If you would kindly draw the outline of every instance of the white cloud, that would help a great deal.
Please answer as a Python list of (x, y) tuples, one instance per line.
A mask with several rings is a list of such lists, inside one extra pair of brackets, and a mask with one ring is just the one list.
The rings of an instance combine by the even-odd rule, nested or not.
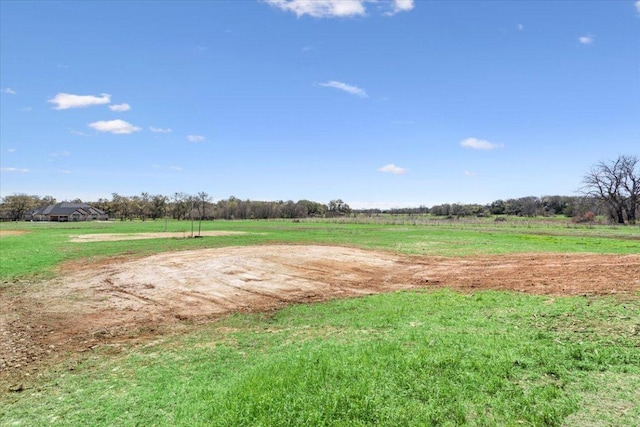
[(471, 177), (479, 175), (476, 172), (465, 170), (464, 173), (465, 176), (469, 176)]
[(12, 153), (16, 152), (16, 149), (14, 148), (11, 148), (7, 149), (7, 151), (8, 153)]
[(284, 11), (294, 13), (299, 17), (306, 15), (317, 18), (340, 18), (362, 16), (367, 15), (366, 4), (375, 4), (377, 9), (381, 11), (384, 15), (391, 16), (401, 12), (413, 10), (414, 6), (415, 0), (262, 0), (265, 2)]
[(110, 95), (102, 93), (101, 96), (83, 95), (76, 95), (64, 93), (58, 93), (55, 97), (46, 102), (56, 104), (56, 106), (52, 108), (59, 110), (74, 108), (84, 108), (94, 105), (110, 104)]
[(107, 132), (115, 134), (130, 134), (141, 130), (141, 128), (134, 126), (126, 121), (120, 120), (112, 120), (110, 121), (99, 121), (89, 124), (88, 126), (100, 132)]
[(2, 93), (14, 95), (15, 94), (17, 94), (18, 93), (14, 90), (10, 88), (5, 88), (1, 90)]
[(32, 111), (32, 108), (30, 107), (24, 107), (19, 110), (23, 112), (28, 112)]
[(151, 126), (150, 125), (149, 129), (151, 132), (156, 133), (171, 133), (173, 129), (169, 128), (158, 128)]
[(9, 172), (28, 173), (29, 171), (30, 170), (25, 168), (7, 167), (2, 167), (1, 169), (0, 167), (0, 172)]
[(189, 135), (186, 137), (189, 142), (198, 143), (196, 142), (201, 142), (205, 140), (205, 137), (200, 135)]
[(175, 171), (182, 171), (183, 169), (182, 167), (176, 166), (170, 166), (169, 169)]
[(364, 0), (265, 0), (265, 2), (282, 10), (295, 13), (299, 17), (304, 15), (308, 15), (317, 18), (343, 17), (360, 16), (365, 15)]
[(635, 2), (635, 7), (639, 15), (640, 13), (640, 0), (639, 0)]
[(524, 28), (523, 24), (518, 24), (517, 27), (519, 31), (523, 31), (524, 29)]
[(585, 36), (582, 36), (578, 38), (579, 42), (582, 44), (592, 44), (594, 40), (593, 36), (589, 35)]
[(391, 173), (396, 175), (400, 175), (408, 173), (407, 169), (402, 168), (395, 165), (395, 164), (391, 163), (381, 167), (377, 170), (380, 172), (387, 173)]
[(63, 174), (71, 174), (71, 171), (69, 170), (60, 170), (59, 172)]
[(365, 90), (358, 87), (347, 84), (342, 82), (336, 81), (329, 81), (324, 83), (319, 83), (319, 86), (335, 88), (346, 92), (363, 98), (367, 98), (368, 96)]
[(466, 148), (481, 150), (491, 150), (504, 147), (504, 145), (500, 144), (492, 143), (488, 141), (475, 138), (471, 137), (473, 138), (468, 138), (460, 142), (460, 145)]
[(391, 16), (396, 14), (400, 12), (411, 11), (414, 7), (414, 0), (394, 0), (393, 3), (393, 7), (392, 11), (385, 13), (390, 16)]
[(109, 107), (110, 111), (121, 112), (129, 111), (131, 108), (129, 104), (125, 103), (121, 104), (117, 104), (111, 105)]

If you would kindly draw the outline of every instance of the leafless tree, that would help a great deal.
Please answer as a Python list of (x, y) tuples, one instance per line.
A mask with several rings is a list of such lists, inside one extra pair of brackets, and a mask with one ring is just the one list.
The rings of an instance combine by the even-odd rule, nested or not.
[(199, 218), (198, 235), (200, 238), (201, 234), (201, 227), (202, 219), (205, 214), (206, 204), (210, 201), (210, 197), (207, 193), (202, 191), (198, 193), (197, 198), (198, 196), (199, 205), (198, 209), (199, 213)]
[(619, 224), (625, 224), (625, 219), (631, 224), (635, 224), (640, 204), (640, 163), (637, 156), (627, 155), (622, 155), (612, 161), (601, 161), (590, 170), (584, 177), (582, 191), (586, 195), (595, 197), (605, 203), (613, 220)]

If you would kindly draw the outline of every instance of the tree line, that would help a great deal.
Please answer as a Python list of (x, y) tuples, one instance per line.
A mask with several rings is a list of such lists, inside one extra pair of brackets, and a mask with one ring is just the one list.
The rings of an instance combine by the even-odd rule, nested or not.
[[(332, 200), (327, 204), (307, 200), (291, 201), (262, 201), (242, 200), (233, 196), (214, 203), (206, 192), (191, 194), (177, 192), (170, 196), (143, 192), (139, 195), (127, 196), (113, 192), (111, 199), (101, 198), (96, 201), (84, 201), (77, 199), (68, 201), (74, 203), (85, 203), (106, 212), (111, 219), (128, 220), (155, 220), (163, 218), (172, 218), (177, 220), (200, 219), (208, 220), (221, 219), (227, 220), (242, 219), (271, 219), (280, 218), (287, 219), (317, 217), (337, 217), (352, 214), (352, 209), (341, 199)], [(6, 220), (23, 220), (30, 210), (57, 203), (56, 199), (50, 196), (41, 197), (36, 195), (14, 194), (3, 198), (0, 204), (0, 217)]]
[(562, 215), (571, 218), (580, 217), (589, 212), (598, 215), (606, 214), (606, 207), (597, 198), (578, 196), (562, 196), (557, 195), (539, 197), (531, 196), (504, 200), (500, 199), (487, 204), (477, 204), (449, 203), (434, 205), (430, 207), (422, 206), (415, 208), (403, 208), (383, 210), (377, 209), (368, 209), (355, 212), (370, 214), (393, 214), (416, 215), (428, 214), (452, 218), (456, 218), (473, 216), (480, 217), (505, 215), (530, 217)]
[[(128, 220), (154, 220), (167, 217), (179, 220), (199, 218), (207, 220), (222, 219), (290, 219), (316, 217), (336, 217), (352, 215), (376, 215), (380, 214), (407, 215), (431, 214), (435, 216), (454, 217), (505, 215), (526, 216), (530, 217), (562, 215), (573, 218), (576, 222), (591, 221), (597, 216), (606, 216), (612, 223), (625, 224), (635, 224), (640, 214), (640, 161), (637, 156), (623, 155), (612, 161), (603, 161), (594, 166), (585, 174), (579, 196), (532, 196), (494, 201), (488, 204), (444, 204), (427, 207), (388, 209), (366, 209), (354, 210), (341, 199), (335, 199), (326, 204), (308, 200), (288, 201), (262, 201), (242, 200), (233, 196), (214, 203), (206, 192), (191, 194), (177, 192), (169, 196), (144, 192), (139, 195), (127, 196), (113, 193), (110, 199), (102, 198), (96, 201), (86, 203), (104, 211), (113, 219)], [(0, 203), (0, 218), (7, 220), (23, 220), (29, 210), (56, 203), (53, 197), (22, 194), (13, 194), (2, 199)], [(70, 202), (83, 203), (77, 199)]]
[[(96, 201), (86, 203), (107, 213), (111, 219), (126, 220), (155, 220), (165, 218), (180, 220), (198, 219), (209, 220), (222, 219), (226, 220), (263, 219), (294, 219), (334, 217), (354, 215), (426, 215), (461, 218), (459, 217), (501, 215), (524, 216), (529, 217), (563, 215), (567, 217), (580, 217), (590, 212), (596, 215), (606, 215), (609, 207), (596, 197), (562, 196), (525, 197), (494, 201), (488, 204), (442, 204), (429, 207), (385, 209), (351, 209), (348, 204), (340, 199), (333, 200), (326, 204), (307, 200), (291, 201), (264, 201), (242, 200), (233, 196), (213, 203), (207, 193), (190, 194), (179, 192), (170, 196), (144, 193), (137, 195), (129, 196), (113, 193), (111, 199), (101, 198)], [(0, 206), (0, 214), (3, 218), (13, 220), (22, 220), (30, 210), (55, 203), (56, 199), (50, 196), (40, 197), (36, 195), (16, 194), (4, 198)], [(84, 203), (79, 199), (69, 201), (75, 203)]]

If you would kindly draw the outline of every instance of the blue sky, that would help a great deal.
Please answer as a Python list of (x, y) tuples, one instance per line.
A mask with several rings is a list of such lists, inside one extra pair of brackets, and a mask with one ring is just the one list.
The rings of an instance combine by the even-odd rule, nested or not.
[(625, 154), (640, 155), (640, 1), (489, 1), (247, 0), (243, 1), (0, 2), (0, 196), (24, 193), (90, 201), (116, 193), (127, 195), (207, 191), (215, 200), (232, 196), (257, 200), (311, 199), (323, 203), (340, 197), (353, 207), (392, 207), (430, 205), (448, 202), (477, 203), (522, 196), (574, 195), (585, 172), (596, 162)]

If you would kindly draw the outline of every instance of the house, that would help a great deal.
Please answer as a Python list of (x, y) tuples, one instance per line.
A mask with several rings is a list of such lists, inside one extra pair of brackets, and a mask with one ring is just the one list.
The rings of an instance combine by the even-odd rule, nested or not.
[(26, 212), (25, 220), (38, 221), (68, 222), (98, 220), (108, 220), (108, 215), (103, 211), (83, 203), (77, 203), (64, 202), (46, 206)]

